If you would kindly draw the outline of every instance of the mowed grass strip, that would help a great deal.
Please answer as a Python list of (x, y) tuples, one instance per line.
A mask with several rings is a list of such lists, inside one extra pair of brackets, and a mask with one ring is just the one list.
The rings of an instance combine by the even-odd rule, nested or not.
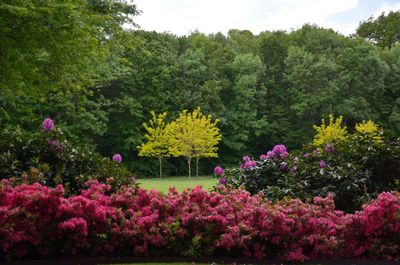
[(209, 191), (213, 188), (213, 186), (217, 185), (219, 180), (213, 177), (197, 177), (199, 178), (194, 177), (190, 178), (186, 177), (168, 177), (164, 178), (138, 179), (137, 181), (142, 188), (150, 190), (152, 189), (163, 192), (163, 193), (167, 193), (170, 187), (174, 187), (180, 192), (188, 188), (193, 188), (197, 186), (202, 186), (203, 189)]

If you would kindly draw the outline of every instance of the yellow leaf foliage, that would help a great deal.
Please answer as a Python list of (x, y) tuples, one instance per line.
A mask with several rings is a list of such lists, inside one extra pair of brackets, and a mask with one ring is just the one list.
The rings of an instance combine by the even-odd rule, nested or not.
[(370, 140), (376, 143), (379, 143), (383, 141), (382, 137), (381, 135), (383, 131), (379, 127), (379, 126), (369, 119), (368, 121), (362, 121), (362, 122), (355, 125), (356, 133), (364, 137), (365, 138)]
[(149, 124), (144, 123), (143, 125), (147, 132), (145, 136), (147, 142), (142, 144), (137, 147), (139, 151), (139, 156), (152, 157), (156, 157), (161, 158), (170, 156), (169, 149), (169, 136), (167, 128), (167, 124), (165, 123), (165, 119), (167, 115), (166, 111), (165, 113), (156, 114), (152, 111), (151, 113), (152, 117), (149, 122)]
[(329, 114), (329, 124), (325, 124), (325, 119), (322, 119), (322, 121), (321, 126), (317, 126), (315, 125), (312, 127), (316, 130), (316, 135), (314, 136), (313, 145), (317, 147), (321, 147), (326, 144), (338, 142), (343, 140), (346, 139), (347, 133), (347, 131), (346, 126), (342, 125), (343, 117), (341, 116), (335, 119), (333, 114)]
[(174, 156), (183, 156), (188, 158), (195, 157), (217, 157), (218, 146), (217, 146), (222, 137), (217, 126), (218, 120), (212, 121), (211, 115), (204, 115), (201, 113), (200, 106), (191, 113), (186, 110), (182, 111), (177, 119), (169, 125), (168, 129), (170, 136), (170, 153)]

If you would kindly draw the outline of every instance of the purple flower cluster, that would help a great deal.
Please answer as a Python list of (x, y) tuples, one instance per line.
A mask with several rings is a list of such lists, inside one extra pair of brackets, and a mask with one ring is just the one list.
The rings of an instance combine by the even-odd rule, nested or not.
[(244, 169), (251, 168), (255, 167), (256, 166), (256, 162), (252, 160), (251, 159), (249, 156), (244, 156), (243, 159), (244, 163), (242, 164), (241, 164), (240, 168)]
[(324, 148), (324, 150), (326, 153), (330, 153), (334, 152), (334, 146), (331, 144), (326, 144)]
[(222, 167), (218, 166), (217, 165), (214, 169), (214, 174), (222, 177), (223, 175), (224, 177), (224, 169)]
[(219, 184), (222, 185), (226, 185), (226, 178), (223, 177), (219, 179)]
[(55, 126), (53, 120), (50, 118), (46, 118), (42, 123), (42, 129), (43, 127), (44, 131), (49, 132), (54, 130), (55, 128)]
[(114, 154), (114, 157), (113, 155), (112, 160), (116, 162), (117, 163), (121, 163), (122, 161), (122, 156), (119, 154)]
[(260, 160), (263, 160), (272, 159), (276, 157), (278, 157), (282, 160), (285, 160), (289, 154), (285, 146), (286, 145), (280, 144), (276, 145), (275, 145), (273, 149), (267, 152), (267, 154), (263, 154), (260, 156)]

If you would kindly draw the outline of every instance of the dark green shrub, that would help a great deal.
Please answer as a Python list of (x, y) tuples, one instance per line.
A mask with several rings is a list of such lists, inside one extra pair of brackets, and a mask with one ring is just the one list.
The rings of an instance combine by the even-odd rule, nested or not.
[(286, 197), (299, 198), (306, 201), (316, 196), (325, 196), (329, 193), (334, 193), (336, 208), (350, 212), (360, 208), (362, 204), (384, 191), (400, 190), (400, 146), (399, 141), (391, 142), (387, 141), (375, 142), (355, 134), (343, 141), (334, 145), (326, 145), (324, 150), (314, 150), (311, 146), (305, 147), (301, 151), (293, 152), (283, 159), (279, 154), (271, 155), (262, 155), (260, 160), (243, 163), (240, 168), (232, 169), (227, 171), (227, 183), (235, 187), (243, 186), (253, 194), (262, 192), (271, 200), (280, 200)]
[[(115, 186), (127, 184), (131, 181), (131, 174), (123, 165), (101, 156), (92, 149), (85, 147), (77, 147), (65, 139), (61, 129), (57, 129), (49, 131), (44, 130), (33, 134), (29, 134), (22, 132), (18, 127), (13, 130), (7, 129), (0, 130), (0, 179), (16, 178), (19, 180), (27, 182), (33, 182), (37, 181), (48, 186), (54, 186), (62, 183), (69, 193), (76, 193), (83, 187), (85, 182), (91, 179), (96, 179), (102, 182), (107, 182)], [(29, 179), (23, 179), (27, 172), (30, 176)]]

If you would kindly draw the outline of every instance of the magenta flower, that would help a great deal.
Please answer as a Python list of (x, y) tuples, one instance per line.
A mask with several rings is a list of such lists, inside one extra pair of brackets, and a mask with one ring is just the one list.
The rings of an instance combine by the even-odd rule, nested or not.
[(319, 154), (319, 151), (318, 150), (314, 150), (313, 153), (315, 155)]
[(247, 162), (251, 161), (250, 157), (248, 156), (243, 156), (243, 161)]
[(287, 152), (285, 145), (281, 144), (277, 144), (279, 145), (275, 145), (272, 151), (276, 154), (281, 154), (285, 152)]
[(319, 163), (319, 167), (322, 169), (326, 167), (327, 165), (328, 164), (324, 161), (322, 159)]
[(222, 177), (222, 178), (219, 179), (219, 184), (222, 185), (226, 185), (226, 179)]
[(287, 163), (283, 162), (280, 164), (280, 171), (287, 171), (288, 170), (288, 166)]
[(280, 156), (282, 160), (283, 160), (290, 154), (286, 151), (285, 151), (281, 153)]
[(306, 158), (307, 158), (311, 155), (308, 153), (304, 153), (303, 157)]
[(330, 153), (334, 151), (334, 148), (332, 144), (326, 144), (324, 148), (324, 151), (328, 153)]
[(42, 123), (42, 128), (47, 132), (53, 131), (55, 127), (53, 120), (50, 118), (46, 118)]
[(248, 161), (244, 163), (239, 167), (243, 169), (251, 168), (256, 166), (256, 162), (254, 161)]
[(261, 155), (260, 156), (260, 160), (267, 160), (268, 158), (268, 156), (264, 154), (263, 154)]
[(267, 158), (270, 159), (274, 157), (275, 156), (275, 152), (271, 151), (268, 151), (267, 154)]
[(47, 141), (48, 145), (53, 146), (55, 146), (57, 142), (56, 140), (51, 139)]
[(121, 163), (122, 161), (122, 156), (119, 154), (114, 154), (112, 158), (112, 160), (118, 163)]
[(218, 166), (217, 165), (214, 169), (214, 174), (217, 175), (221, 176), (221, 178), (224, 174), (224, 169), (222, 167)]

